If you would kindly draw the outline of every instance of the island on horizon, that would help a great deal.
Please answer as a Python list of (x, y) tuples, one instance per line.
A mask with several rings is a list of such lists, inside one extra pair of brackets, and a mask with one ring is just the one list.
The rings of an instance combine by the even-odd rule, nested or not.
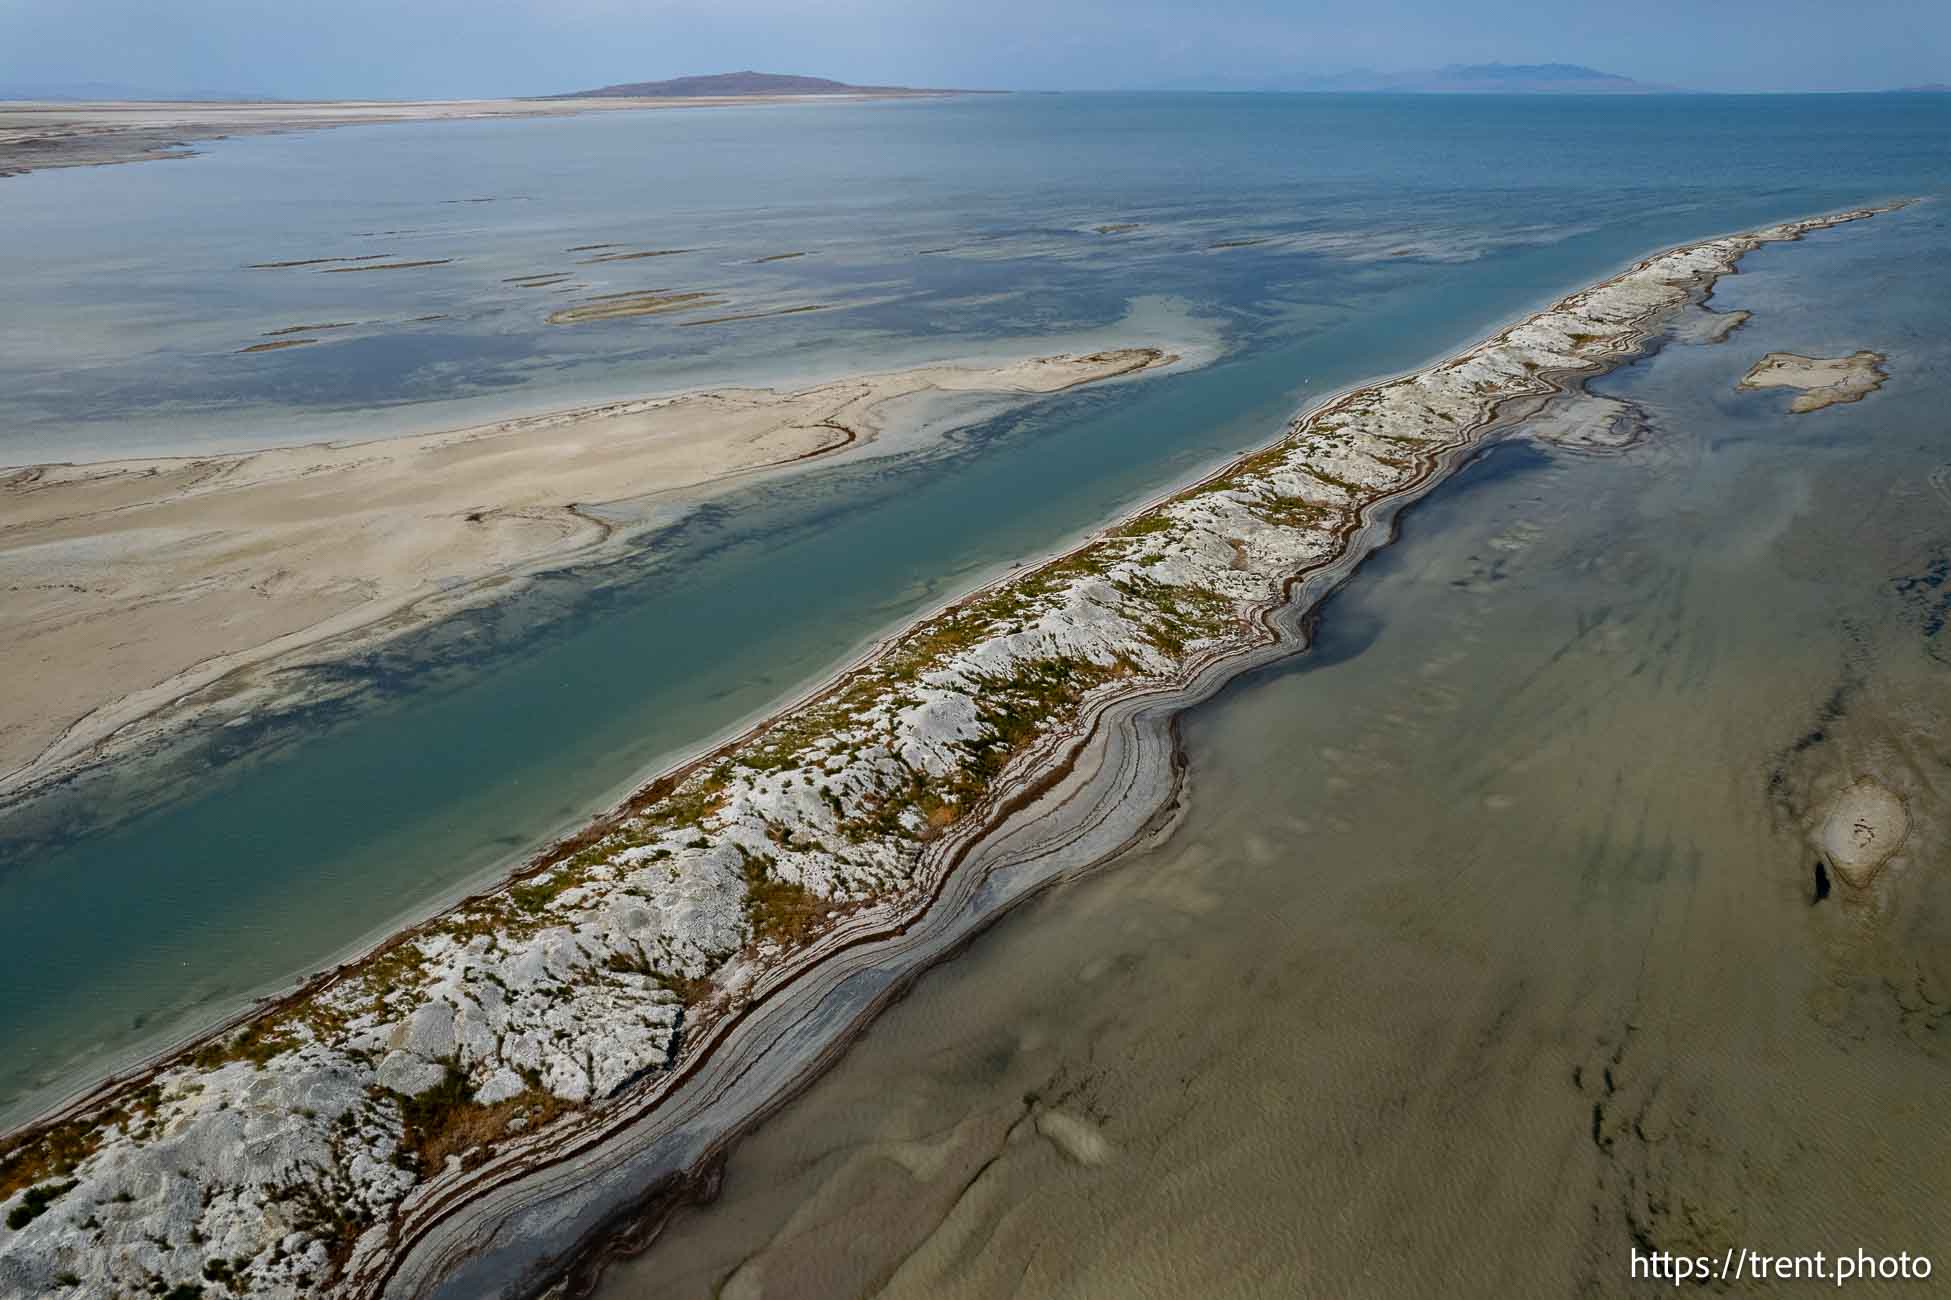
[(1697, 93), (1682, 87), (1648, 82), (1574, 63), (1512, 64), (1489, 62), (1387, 72), (1363, 68), (1331, 73), (1271, 78), (1208, 78), (1164, 84), (1155, 89), (1193, 92), (1212, 91), (1309, 94), (1528, 95), (1636, 95)]
[(766, 73), (748, 70), (715, 74), (691, 75), (656, 81), (622, 83), (542, 97), (553, 99), (634, 98), (659, 99), (739, 97), (744, 96), (867, 96), (884, 97), (923, 96), (1006, 92), (940, 88), (921, 88), (891, 85), (858, 85), (816, 76)]

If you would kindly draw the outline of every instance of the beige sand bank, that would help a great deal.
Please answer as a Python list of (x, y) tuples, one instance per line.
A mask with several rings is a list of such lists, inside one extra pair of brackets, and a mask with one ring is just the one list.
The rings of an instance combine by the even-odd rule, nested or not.
[(834, 452), (873, 439), (892, 401), (960, 391), (1041, 394), (1146, 369), (1175, 359), (1156, 349), (1134, 348), (984, 366), (936, 365), (821, 384), (798, 392), (738, 389), (629, 401), (381, 442), (336, 442), (192, 459), (153, 459), (0, 470), (0, 585), (8, 610), (0, 640), (0, 792), (18, 791), (98, 757), (110, 736), (125, 744), (157, 710), (250, 665), (269, 665), (335, 637), (334, 649), (361, 648), (542, 567), (594, 556), (629, 529), (590, 509), (601, 503), (635, 502)]
[(639, 110), (912, 97), (944, 93), (924, 91), (886, 91), (844, 96), (756, 95), (664, 98), (518, 99), (432, 101), (228, 102), (21, 102), (0, 104), (0, 177), (53, 167), (104, 164), (191, 156), (188, 141), (395, 121), (550, 117)]
[(1742, 389), (1785, 387), (1800, 390), (1790, 406), (1791, 413), (1807, 413), (1835, 404), (1855, 402), (1879, 388), (1888, 376), (1879, 368), (1888, 360), (1882, 355), (1865, 349), (1843, 358), (1814, 358), (1788, 353), (1771, 353), (1762, 358), (1736, 386)]

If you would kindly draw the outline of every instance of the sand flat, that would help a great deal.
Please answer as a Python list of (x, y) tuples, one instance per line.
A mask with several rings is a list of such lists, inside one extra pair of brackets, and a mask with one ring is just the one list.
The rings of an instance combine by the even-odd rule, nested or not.
[(1858, 401), (1881, 386), (1887, 376), (1881, 368), (1888, 359), (1879, 353), (1863, 350), (1841, 358), (1817, 358), (1782, 352), (1766, 354), (1736, 385), (1741, 389), (1784, 387), (1800, 390), (1790, 405), (1790, 413), (1808, 413), (1832, 405)]
[(429, 616), (415, 607), (504, 577), (596, 554), (618, 529), (585, 508), (593, 504), (636, 501), (830, 453), (874, 438), (889, 402), (936, 392), (1047, 393), (1152, 367), (1174, 359), (1156, 349), (1133, 348), (983, 366), (937, 365), (831, 382), (794, 392), (730, 389), (615, 403), (379, 442), (334, 442), (210, 457), (34, 466), (0, 473), (0, 585), (9, 609), (0, 644), (0, 790), (23, 788), (89, 757), (108, 736), (242, 667), (276, 661), (335, 637), (348, 649), (365, 644), (347, 633), (393, 634)]
[(782, 104), (935, 96), (946, 92), (888, 90), (848, 95), (774, 95), (560, 99), (497, 99), (433, 101), (203, 102), (22, 102), (0, 105), (0, 177), (53, 167), (97, 165), (192, 156), (190, 141), (236, 135), (275, 133), (384, 122), (502, 118), (558, 117), (594, 113), (740, 105)]

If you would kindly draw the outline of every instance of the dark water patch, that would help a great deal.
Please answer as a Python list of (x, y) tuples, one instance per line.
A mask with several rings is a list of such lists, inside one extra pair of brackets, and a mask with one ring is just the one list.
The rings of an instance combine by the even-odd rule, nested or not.
[[(1397, 574), (1400, 561), (1393, 543), (1378, 548), (1365, 557), (1351, 578), (1321, 601), (1309, 617), (1311, 630), (1309, 647), (1304, 652), (1240, 676), (1223, 688), (1222, 693), (1255, 690), (1260, 683), (1288, 674), (1314, 672), (1343, 664), (1367, 651), (1387, 631), (1385, 620), (1364, 605), (1366, 584)], [(1428, 495), (1401, 511), (1395, 518), (1395, 543), (1414, 532), (1441, 532), (1448, 517), (1470, 509), (1473, 494), (1553, 466), (1553, 455), (1525, 438), (1495, 441), (1473, 455)], [(1493, 582), (1501, 571), (1502, 559), (1493, 558), (1487, 566)]]
[(1935, 548), (1927, 566), (1920, 572), (1893, 579), (1890, 587), (1903, 604), (1908, 618), (1915, 624), (1928, 644), (1927, 652), (1940, 662), (1948, 662), (1945, 645), (1938, 640), (1951, 616), (1951, 587), (1947, 587), (1947, 580), (1951, 578), (1951, 550), (1940, 544)]

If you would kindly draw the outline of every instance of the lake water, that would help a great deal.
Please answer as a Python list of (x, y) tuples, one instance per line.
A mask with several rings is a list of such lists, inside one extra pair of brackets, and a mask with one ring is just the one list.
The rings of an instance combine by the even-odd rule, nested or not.
[[(600, 1297), (723, 1297), (1597, 1296), (1670, 1294), (1673, 1282), (1632, 1281), (1631, 1252), (1922, 1255), (1950, 1268), (1951, 914), (1950, 804), (1951, 425), (1945, 416), (1947, 224), (1941, 211), (1910, 215), (1753, 254), (1713, 301), (1756, 313), (1726, 344), (1673, 346), (1595, 386), (1645, 409), (1651, 430), (1627, 452), (1592, 457), (1518, 440), (1498, 446), (1407, 516), (1402, 537), (1325, 605), (1314, 650), (1235, 685), (1185, 719), (1190, 809), (1169, 841), (1044, 895), (927, 977), (824, 1077), (732, 1151), (716, 1203), (680, 1213), (646, 1255), (611, 1267)], [(1803, 822), (1824, 793), (1863, 775), (1905, 792), (1914, 822), (1907, 850), (1865, 891), (1818, 880)], [(1890, 384), (1863, 403), (1791, 417), (1784, 394), (1736, 393), (1734, 382), (1766, 350), (1835, 356), (1860, 346), (1889, 356)], [(1850, 1294), (1903, 1296), (1943, 1289), (1916, 1281), (1855, 1282)], [(1766, 1294), (1818, 1295), (1834, 1282), (1769, 1283)]]
[[(1899, 195), (1945, 193), (1947, 108), (1928, 98), (1666, 99), (1633, 102), (1197, 96), (1016, 96), (927, 103), (609, 115), (563, 121), (405, 125), (220, 142), (189, 162), (38, 173), (0, 183), (9, 300), (0, 336), (0, 462), (193, 449), (456, 425), (492, 415), (712, 383), (782, 380), (941, 357), (1014, 354), (1167, 337), (1215, 359), (1175, 375), (1063, 396), (907, 450), (754, 487), (701, 512), (621, 569), (564, 573), (518, 602), (446, 626), (346, 670), (367, 689), (348, 706), (279, 720), (194, 751), (156, 806), (90, 788), (0, 829), (0, 1109), (13, 1117), (110, 1059), (223, 1014), (520, 854), (657, 763), (764, 709), (905, 617), (1244, 447), (1267, 440), (1309, 395), (1443, 353), (1654, 248), (1709, 233)], [(551, 328), (545, 312), (582, 295), (653, 286), (717, 289), (744, 311), (820, 303), (824, 311), (691, 329), (668, 317)], [(365, 275), (249, 264), (376, 253), (444, 264)], [(239, 354), (274, 328), (342, 321), (308, 348)], [(561, 269), (587, 287), (553, 295), (506, 282)], [(684, 254), (589, 265), (593, 243)], [(1824, 420), (1858, 420), (1896, 400), (1893, 390)], [(1888, 223), (1936, 230), (1930, 205)], [(1723, 367), (1761, 334), (1722, 349)]]

